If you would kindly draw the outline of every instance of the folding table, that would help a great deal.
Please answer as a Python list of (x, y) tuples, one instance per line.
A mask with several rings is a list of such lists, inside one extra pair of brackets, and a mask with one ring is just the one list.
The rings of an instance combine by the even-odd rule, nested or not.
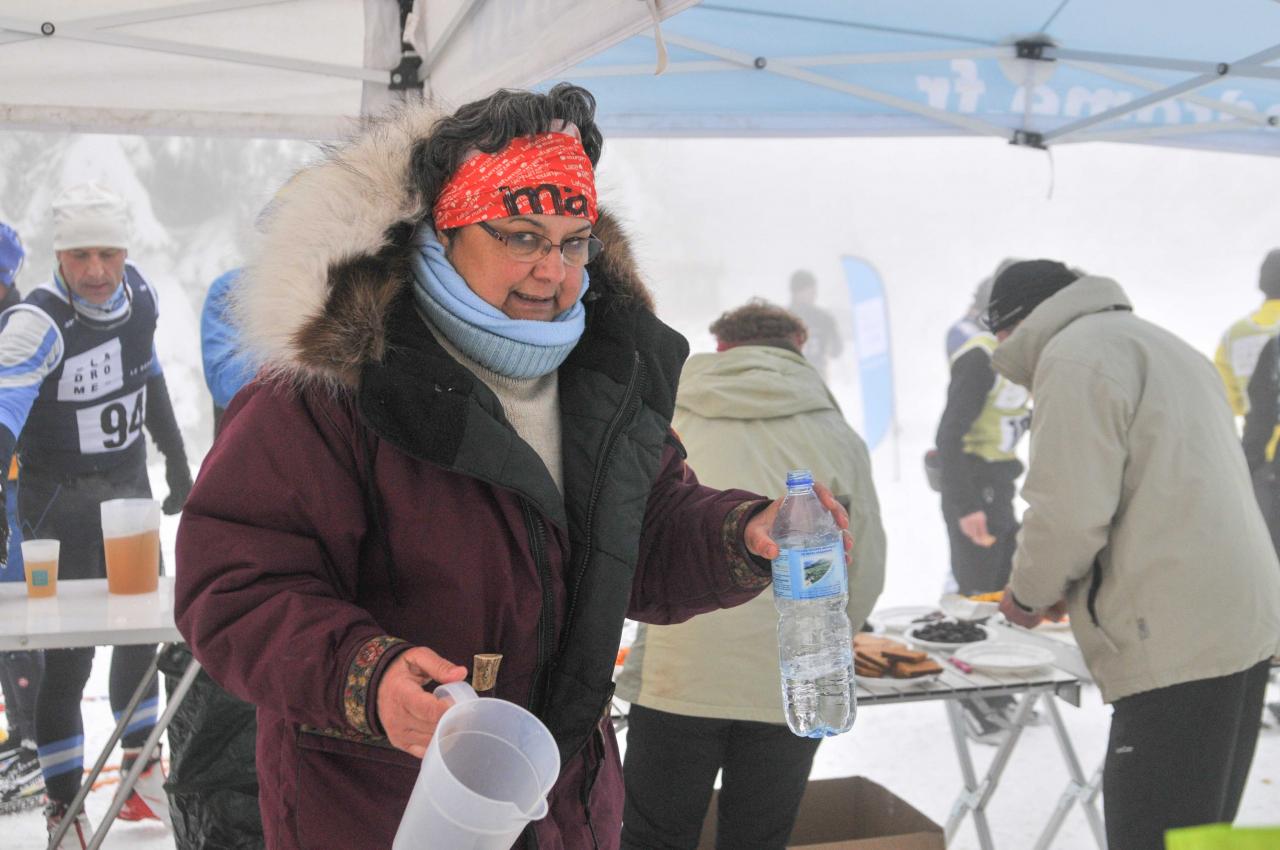
[[(58, 581), (56, 597), (34, 600), (27, 597), (25, 583), (0, 583), (0, 650), (66, 649), (106, 645), (167, 644), (182, 641), (173, 618), (173, 577), (161, 577), (158, 591), (149, 594), (117, 595), (108, 593), (105, 579)], [(167, 727), (190, 689), (201, 666), (194, 659), (181, 678), (131, 770), (123, 777), (112, 803), (90, 840), (89, 850), (98, 849)], [(158, 652), (88, 776), (84, 779), (64, 821), (49, 843), (55, 848), (77, 814), (84, 808), (85, 800), (151, 683), (158, 677)]]

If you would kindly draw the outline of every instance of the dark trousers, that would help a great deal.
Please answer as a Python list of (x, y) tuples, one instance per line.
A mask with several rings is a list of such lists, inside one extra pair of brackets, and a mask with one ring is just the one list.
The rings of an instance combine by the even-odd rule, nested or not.
[(1164, 850), (1164, 830), (1180, 827), (1234, 821), (1256, 747), (1269, 664), (1266, 660), (1242, 672), (1218, 678), (1193, 681), (1120, 699), (1113, 704), (1113, 716), (1104, 773), (1104, 805), (1108, 845), (1117, 850)]
[(797, 737), (783, 724), (701, 718), (673, 714), (633, 705), (629, 716), (624, 766), (625, 798), (621, 847), (625, 850), (695, 850), (718, 771), (723, 771), (717, 820), (717, 847), (736, 850), (782, 850), (787, 844), (820, 740)]
[[(47, 475), (24, 467), (19, 486), (19, 509), (25, 538), (51, 538), (60, 540), (59, 579), (102, 578), (106, 576), (99, 507), (102, 501), (115, 498), (151, 497), (145, 464), (69, 479)], [(69, 802), (79, 788), (83, 758), (83, 726), (80, 707), (84, 687), (91, 673), (94, 648), (46, 650), (44, 674), (37, 697), (36, 737), (50, 800)], [(112, 655), (109, 690), (111, 709), (118, 713), (124, 709), (155, 654), (155, 645), (117, 646)], [(154, 723), (132, 724), (123, 739), (124, 747), (142, 746)], [(142, 705), (154, 708), (158, 695), (158, 682), (145, 696)]]
[(996, 538), (996, 543), (989, 547), (976, 546), (959, 528), (960, 515), (943, 500), (943, 513), (949, 536), (952, 572), (962, 595), (973, 595), (1003, 590), (1009, 581), (1019, 525), (1014, 514), (1013, 503), (1015, 484), (1011, 482), (991, 482), (982, 488), (983, 505), (989, 533)]
[(3, 691), (5, 710), (11, 742), (17, 744), (22, 741), (35, 739), (36, 696), (43, 673), (43, 651), (6, 651), (0, 654), (0, 687)]

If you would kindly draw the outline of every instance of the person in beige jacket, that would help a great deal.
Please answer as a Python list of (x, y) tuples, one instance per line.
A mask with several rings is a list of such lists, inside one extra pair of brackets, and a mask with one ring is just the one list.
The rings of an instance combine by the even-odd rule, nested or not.
[(1122, 287), (1108, 278), (1078, 275), (1060, 263), (1041, 260), (1017, 264), (996, 278), (987, 323), (1001, 341), (992, 361), (1002, 375), (1031, 389), (1036, 411), (1032, 421), (1030, 463), (1023, 493), (1028, 505), (1002, 610), (1011, 621), (1029, 627), (1064, 612), (1113, 716), (1104, 775), (1105, 814), (1109, 846), (1118, 850), (1162, 849), (1165, 829), (1234, 819), (1255, 749), (1270, 658), (1280, 650), (1280, 566), (1256, 502), (1222, 384), (1209, 360), (1173, 334), (1136, 316)]
[[(819, 740), (794, 736), (785, 725), (778, 664), (777, 615), (771, 594), (764, 594), (736, 609), (712, 612), (674, 626), (641, 626), (619, 678), (617, 694), (632, 703), (624, 764), (625, 794), (622, 848), (696, 848), (717, 771), (724, 770), (719, 810), (718, 846), (738, 848), (785, 848)], [(747, 487), (758, 493), (784, 496), (787, 470), (807, 467), (848, 507), (853, 545), (847, 613), (855, 630), (865, 621), (883, 587), (885, 544), (867, 446), (848, 424), (816, 369), (801, 354), (806, 328), (798, 316), (761, 301), (753, 301), (711, 324), (720, 352), (693, 356), (685, 364), (672, 421), (704, 485)]]

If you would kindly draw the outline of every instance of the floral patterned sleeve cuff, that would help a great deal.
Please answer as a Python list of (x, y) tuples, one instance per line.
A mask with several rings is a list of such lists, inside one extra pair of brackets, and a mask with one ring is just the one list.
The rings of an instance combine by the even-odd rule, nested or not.
[[(374, 694), (370, 692), (376, 676), (384, 665), (409, 646), (404, 640), (384, 635), (369, 640), (358, 649), (349, 667), (343, 694), (343, 708), (346, 722), (362, 735), (375, 736), (383, 734), (374, 714)], [(388, 651), (395, 650), (388, 658)]]
[(734, 585), (742, 589), (755, 590), (771, 583), (771, 565), (767, 560), (757, 557), (747, 550), (744, 539), (745, 529), (749, 520), (772, 503), (768, 500), (742, 502), (727, 514), (722, 529), (722, 540)]

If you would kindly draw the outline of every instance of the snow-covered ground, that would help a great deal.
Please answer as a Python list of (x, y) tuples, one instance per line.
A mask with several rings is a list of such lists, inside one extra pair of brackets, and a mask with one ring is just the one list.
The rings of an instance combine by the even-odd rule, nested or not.
[[(1258, 303), (1257, 268), (1266, 252), (1280, 243), (1280, 172), (1275, 159), (1096, 144), (1064, 147), (1049, 155), (1016, 149), (993, 140), (718, 140), (608, 141), (600, 172), (601, 198), (629, 223), (639, 260), (656, 293), (660, 315), (688, 336), (695, 351), (711, 350), (707, 325), (721, 312), (758, 295), (786, 303), (788, 277), (795, 268), (810, 268), (820, 280), (820, 300), (849, 331), (852, 325), (839, 257), (860, 255), (879, 270), (888, 292), (897, 392), (898, 430), (873, 452), (890, 549), (883, 606), (936, 601), (947, 574), (947, 545), (935, 495), (927, 489), (920, 467), (944, 400), (947, 372), (941, 346), (944, 330), (965, 307), (974, 285), (1005, 256), (1051, 256), (1115, 278), (1128, 289), (1138, 310), (1210, 355), (1223, 328)], [(939, 823), (945, 822), (961, 780), (941, 704), (864, 707), (852, 732), (822, 744), (813, 776), (865, 775), (893, 790)], [(157, 343), (194, 464), (208, 446), (208, 398), (201, 384), (195, 328), (203, 290), (216, 272), (234, 262), (237, 247), (224, 230), (192, 243), (182, 265), (159, 265), (137, 250), (132, 257), (162, 291), (163, 312)], [(1030, 848), (1068, 782), (1050, 726), (1028, 728), (989, 808), (998, 847)], [(1280, 823), (1280, 728), (1263, 729), (1239, 820), (1245, 824)], [(1087, 689), (1081, 709), (1059, 703), (1087, 773), (1103, 758), (1110, 711)], [(76, 177), (103, 176), (137, 190), (113, 139), (94, 139), (75, 145)], [(112, 725), (105, 699), (108, 650), (102, 650), (87, 692), (88, 751), (100, 745)], [(39, 850), (43, 831), (39, 814), (25, 814), (0, 820), (0, 849)], [(832, 367), (832, 386), (855, 428), (862, 420), (854, 360), (848, 354)], [(173, 844), (155, 825), (119, 824), (104, 846), (157, 850)], [(1071, 812), (1054, 848), (1090, 848), (1093, 841), (1079, 810)], [(977, 847), (971, 823), (966, 822), (953, 847)], [(90, 796), (91, 818), (106, 809), (108, 789)], [(13, 215), (13, 194), (0, 193), (0, 220)], [(234, 199), (202, 197), (200, 202), (217, 211)], [(974, 747), (980, 772), (993, 750)], [(170, 553), (175, 525), (164, 528)], [(163, 473), (157, 466), (152, 479), (162, 489)]]

